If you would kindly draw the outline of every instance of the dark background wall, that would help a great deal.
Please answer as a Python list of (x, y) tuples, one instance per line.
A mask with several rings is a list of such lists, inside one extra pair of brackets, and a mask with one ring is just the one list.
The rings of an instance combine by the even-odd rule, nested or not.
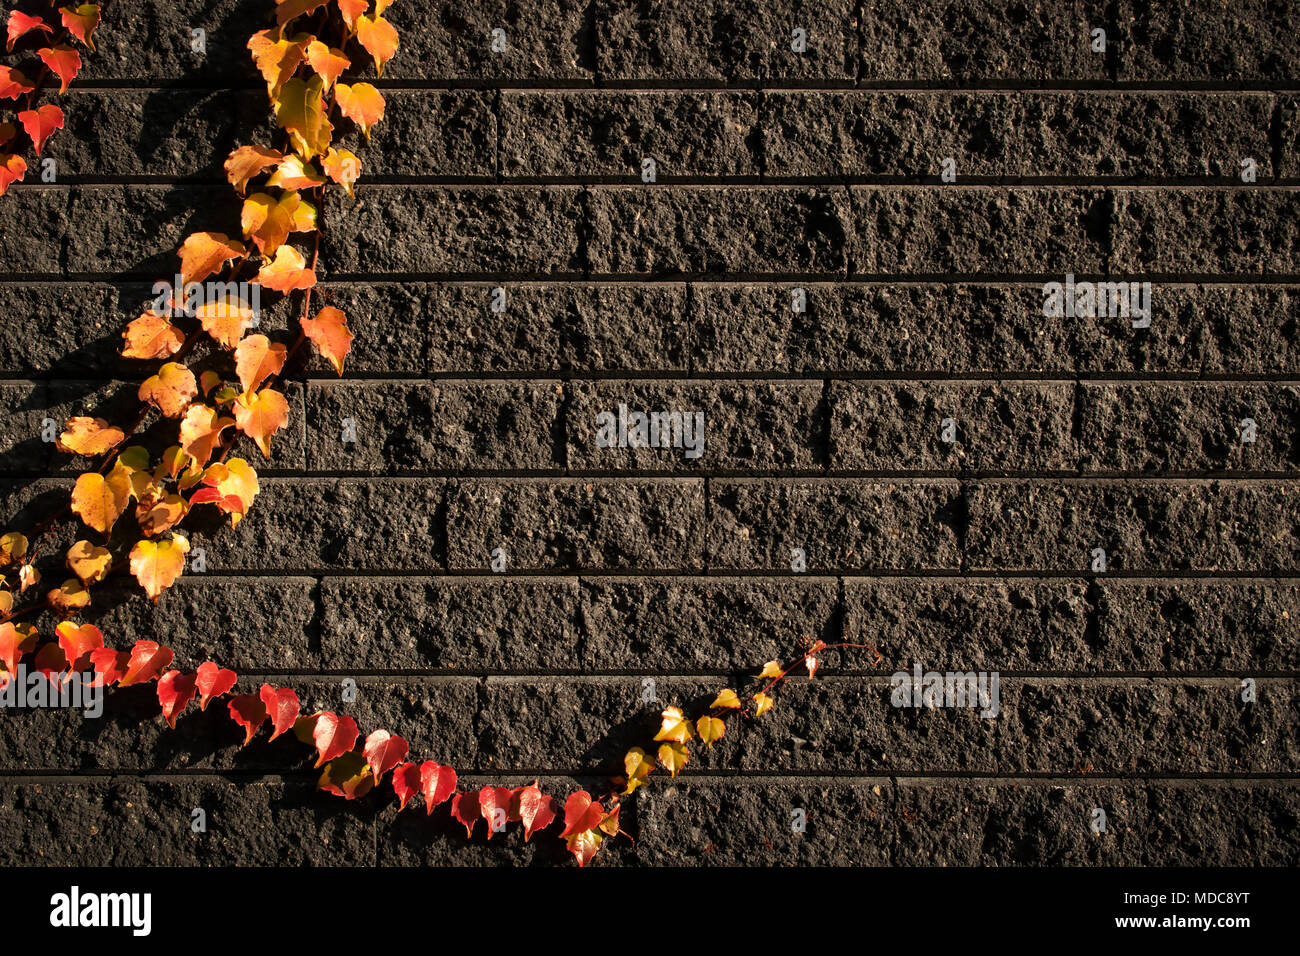
[[(209, 563), (151, 607), (137, 589), (105, 585), (91, 614), (117, 646), (156, 636), (190, 666), (210, 656), (241, 672), (241, 689), (269, 680), (295, 687), (308, 708), (332, 708), (407, 737), (416, 756), (453, 764), (470, 785), (540, 779), (548, 789), (597, 786), (658, 723), (639, 696), (648, 676), (664, 701), (694, 702), (811, 637), (869, 642), (880, 650), (828, 658), (822, 679), (790, 683), (774, 711), (638, 794), (601, 863), (1297, 863), (1299, 436), (1298, 15), (1284, 3), (628, 2), (421, 5), (398, 0), (389, 11), (402, 45), (381, 82), (389, 113), (361, 154), (363, 185), (327, 208), (321, 298), (346, 310), (358, 337), (342, 382), (321, 362), (301, 374), (255, 509), (238, 528), (196, 533)], [(191, 230), (240, 228), (220, 163), (236, 144), (270, 141), (265, 98), (243, 44), (269, 18), (270, 0), (143, 2), (111, 3), (48, 154), (58, 159), (58, 184), (15, 186), (0, 204), (0, 489), (7, 526), (31, 525), (79, 469), (38, 440), (44, 417), (125, 415), (145, 366), (117, 358), (120, 335)], [(314, 792), (309, 753), (290, 738), (236, 749), (241, 732), (215, 709), (164, 728), (150, 686), (114, 694), (101, 721), (64, 712), (0, 714), (0, 849), (4, 862), (543, 863), (566, 858), (557, 840), (466, 839), (446, 810), (397, 814), (390, 798), (351, 804)], [(1001, 671), (1001, 716), (890, 708), (887, 676), (918, 661), (926, 668)], [(706, 411), (706, 454), (598, 449), (593, 418), (618, 405)], [(1070, 274), (1152, 280), (1154, 322), (1042, 317), (1042, 285)], [(939, 441), (941, 419), (958, 418), (956, 446)], [(489, 53), (491, 28), (507, 30), (508, 52)], [(1242, 417), (1259, 422), (1253, 446), (1237, 438)], [(789, 51), (791, 28), (808, 30), (808, 52)], [(190, 52), (193, 27), (207, 30), (207, 56)], [(640, 183), (642, 158), (657, 160), (658, 183)], [(490, 573), (490, 550), (507, 550), (508, 572)], [(193, 807), (207, 810), (208, 833), (190, 833)], [(945, 156), (956, 158), (958, 183), (938, 181)], [(506, 313), (488, 310), (493, 287), (508, 290)], [(790, 548), (806, 549), (808, 572), (790, 571)], [(1105, 575), (1088, 570), (1095, 547), (1110, 555)], [(345, 676), (361, 687), (355, 704), (338, 699)], [(1089, 51), (1091, 28), (1106, 29), (1107, 52)], [(1258, 183), (1240, 182), (1242, 158), (1258, 163)], [(792, 288), (806, 289), (807, 313), (790, 311)], [(1245, 676), (1257, 679), (1258, 702), (1240, 701)], [(357, 421), (358, 444), (340, 443), (346, 417)], [(808, 813), (807, 833), (790, 832), (794, 807)], [(1088, 828), (1096, 807), (1109, 815), (1104, 835)]]

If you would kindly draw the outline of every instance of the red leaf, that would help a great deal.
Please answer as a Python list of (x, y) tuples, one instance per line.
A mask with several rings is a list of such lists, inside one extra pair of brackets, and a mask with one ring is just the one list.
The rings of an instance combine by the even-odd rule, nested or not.
[(81, 60), (79, 54), (71, 47), (61, 44), (57, 44), (50, 48), (43, 48), (38, 51), (38, 55), (50, 70), (60, 77), (61, 85), (60, 94), (66, 93), (69, 85), (76, 76), (81, 66)]
[(25, 175), (27, 168), (26, 162), (21, 156), (6, 154), (0, 154), (0, 197), (4, 194), (7, 189), (13, 182), (22, 180)]
[(480, 791), (478, 796), (480, 811), (488, 826), (488, 840), (497, 831), (495, 814), (499, 809), (503, 815), (498, 819), (503, 832), (505, 822), (509, 820), (512, 794), (509, 788), (484, 786)]
[(455, 795), (452, 802), (452, 816), (466, 827), (468, 837), (472, 837), (473, 828), (481, 817), (479, 799), (477, 794), (467, 792)]
[(196, 686), (200, 696), (200, 709), (204, 711), (212, 698), (224, 694), (233, 688), (237, 681), (237, 675), (232, 670), (219, 668), (214, 662), (205, 662), (199, 666), (196, 676)]
[(71, 664), (70, 671), (82, 671), (89, 665), (91, 651), (104, 648), (102, 631), (90, 624), (75, 625), (70, 622), (62, 622), (57, 626), (58, 640)]
[(532, 832), (543, 830), (552, 824), (559, 814), (560, 808), (558, 802), (552, 797), (543, 793), (535, 783), (529, 786), (518, 788), (513, 794), (512, 815), (523, 822), (526, 843), (530, 838)]
[(32, 91), (35, 87), (27, 77), (19, 71), (7, 66), (0, 65), (0, 99), (16, 99), (20, 96)]
[(178, 670), (170, 670), (159, 679), (157, 693), (162, 710), (162, 716), (174, 730), (177, 717), (195, 696), (196, 686), (196, 675), (183, 673)]
[(34, 668), (52, 683), (59, 683), (56, 679), (59, 674), (67, 670), (67, 661), (63, 649), (56, 643), (51, 642), (44, 645), (38, 650), (33, 663)]
[(409, 745), (404, 739), (381, 729), (371, 733), (366, 739), (363, 751), (377, 783), (381, 781), (384, 774), (404, 759), (409, 751)]
[(433, 808), (445, 801), (455, 793), (457, 782), (456, 772), (449, 766), (441, 766), (431, 761), (427, 761), (420, 765), (420, 788), (426, 803), (426, 814), (431, 814)]
[(257, 696), (250, 694), (234, 695), (229, 702), (229, 709), (232, 719), (238, 724), (246, 729), (246, 738), (242, 746), (246, 746), (251, 740), (263, 721), (267, 718), (267, 711), (261, 700)]
[(576, 835), (597, 828), (605, 817), (605, 810), (598, 801), (593, 801), (587, 791), (583, 790), (570, 795), (565, 804), (565, 830), (559, 835), (563, 838)]
[(268, 684), (263, 684), (258, 693), (271, 719), (273, 728), (270, 741), (292, 729), (300, 711), (300, 703), (295, 692), (289, 688), (276, 689)]
[(39, 155), (46, 140), (57, 129), (64, 128), (64, 113), (57, 105), (45, 104), (34, 110), (26, 110), (18, 113), (18, 118), (34, 145), (36, 153)]
[(130, 654), (126, 673), (119, 682), (119, 686), (123, 687), (152, 680), (158, 677), (161, 672), (171, 664), (174, 656), (172, 650), (155, 642), (142, 640), (136, 642)]
[(11, 674), (16, 670), (17, 663), (25, 652), (31, 649), (36, 639), (36, 633), (21, 631), (12, 623), (7, 622), (0, 625), (0, 662), (4, 663), (6, 671)]
[(315, 767), (321, 767), (324, 763), (350, 751), (359, 734), (359, 730), (354, 719), (349, 716), (340, 717), (332, 712), (323, 712), (317, 717), (312, 733), (313, 739), (318, 750), (319, 757)]
[(39, 17), (29, 16), (18, 11), (12, 11), (9, 16), (7, 27), (7, 37), (6, 50), (11, 52), (16, 41), (20, 38), (33, 30), (39, 30), (49, 34), (53, 34), (53, 28), (47, 24)]
[(393, 769), (392, 785), (399, 799), (399, 812), (403, 811), (410, 798), (420, 792), (420, 771), (417, 765), (407, 762), (399, 765)]
[(91, 686), (108, 686), (118, 682), (125, 673), (130, 659), (130, 654), (124, 651), (120, 651), (110, 648), (103, 648), (90, 652), (90, 659), (96, 675), (95, 679), (91, 682)]

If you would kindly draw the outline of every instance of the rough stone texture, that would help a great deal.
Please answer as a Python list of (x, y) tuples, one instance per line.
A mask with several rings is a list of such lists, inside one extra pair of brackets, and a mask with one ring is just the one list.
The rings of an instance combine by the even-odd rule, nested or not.
[(1274, 98), (1267, 94), (1091, 93), (1057, 92), (900, 93), (859, 91), (836, 93), (792, 91), (772, 93), (765, 98), (764, 141), (765, 172), (768, 176), (843, 177), (882, 175), (936, 179), (942, 158), (953, 157), (959, 182), (964, 177), (1017, 178), (1060, 177), (1117, 178), (1238, 177), (1242, 156), (1255, 156), (1261, 180), (1271, 175), (1270, 125)]
[[(1280, 2), (900, 0), (439, 2), (388, 8), (402, 45), (380, 81), (387, 113), (368, 141), (348, 120), (335, 133), (364, 163), (355, 199), (330, 198), (314, 303), (344, 308), (356, 337), (343, 377), (304, 348), (287, 371), (293, 417), (268, 463), (245, 439), (236, 450), (262, 472), (258, 502), (237, 527), (200, 507), (189, 536), (206, 561), (152, 604), (127, 574), (99, 586), (86, 613), (116, 648), (144, 638), (174, 646), (180, 668), (211, 658), (239, 672), (241, 691), (269, 682), (411, 741), (412, 758), (454, 764), (465, 790), (540, 780), (550, 793), (605, 792), (628, 747), (649, 744), (665, 705), (704, 706), (723, 685), (750, 695), (758, 668), (821, 641), (864, 645), (821, 653), (817, 679), (784, 682), (772, 713), (729, 721), (725, 738), (634, 795), (594, 865), (1296, 865), (1300, 672), (1297, 494), (1300, 335), (1296, 314), (1297, 14)], [(40, 426), (83, 412), (129, 423), (137, 384), (158, 364), (120, 358), (122, 325), (146, 308), (187, 233), (241, 229), (222, 163), (236, 144), (276, 142), (246, 37), (271, 22), (271, 0), (110, 3), (47, 151), (59, 176), (44, 184), (37, 165), (0, 200), (0, 529), (31, 528), (58, 508), (88, 461), (54, 453)], [(467, 838), (446, 807), (398, 813), (391, 789), (351, 803), (318, 792), (311, 749), (262, 731), (247, 748), (221, 702), (166, 728), (151, 684), (114, 693), (101, 720), (59, 709), (0, 713), (0, 864), (558, 865), (570, 859), (553, 835)], [(706, 455), (596, 447), (593, 416), (623, 402), (640, 409), (706, 413)], [(1000, 673), (999, 715), (891, 707), (891, 674), (913, 668)], [(1066, 278), (1152, 281), (1152, 322), (1044, 316), (1044, 284)], [(41, 541), (35, 597), (66, 577), (65, 548), (99, 535), (70, 519)], [(293, 342), (300, 299), (273, 296), (258, 331)], [(196, 371), (231, 367), (205, 337), (188, 360)], [(128, 516), (107, 541), (121, 557), (139, 536)], [(133, 442), (171, 443), (168, 429), (151, 418)], [(208, 811), (207, 834), (188, 829), (193, 807)], [(957, 183), (939, 181), (943, 156), (957, 160)], [(355, 446), (338, 440), (346, 417), (359, 424)], [(1095, 807), (1109, 814), (1105, 835), (1088, 828)], [(1257, 181), (1240, 181), (1241, 158), (1256, 160)], [(1089, 50), (1092, 28), (1106, 30), (1107, 51)], [(947, 416), (959, 425), (951, 447), (938, 434)], [(643, 158), (656, 159), (656, 183), (640, 181)], [(807, 29), (808, 51), (790, 49), (793, 29)]]

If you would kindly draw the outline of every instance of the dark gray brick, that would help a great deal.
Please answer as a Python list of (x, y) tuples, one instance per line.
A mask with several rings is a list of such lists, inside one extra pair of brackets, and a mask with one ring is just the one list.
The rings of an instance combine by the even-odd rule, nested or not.
[[(558, 445), (562, 388), (558, 381), (532, 380), (525, 382), (464, 382), (441, 380), (437, 382), (331, 382), (309, 385), (309, 462), (312, 470), (399, 474), (403, 472), (454, 469), (461, 471), (555, 469), (563, 466)], [(352, 418), (356, 442), (343, 442), (342, 422)]]
[(509, 570), (553, 569), (586, 570), (628, 569), (669, 571), (701, 569), (704, 549), (705, 519), (704, 487), (702, 480), (635, 479), (565, 480), (545, 479), (459, 480), (450, 487), (447, 514), (449, 568), (453, 570), (488, 570), (493, 549), (504, 548)]
[(501, 172), (504, 177), (621, 177), (629, 182), (641, 182), (643, 158), (655, 159), (657, 181), (667, 182), (684, 177), (757, 175), (759, 169), (757, 95), (731, 92), (619, 91), (504, 91), (501, 98)]
[(71, 273), (122, 273), (160, 278), (173, 276), (179, 265), (177, 251), (187, 235), (199, 231), (217, 231), (236, 238), (240, 235), (239, 205), (228, 186), (84, 186), (73, 189), (70, 218), (75, 225), (62, 233), (67, 245), (67, 270)]
[[(73, 376), (114, 369), (121, 360), (116, 354), (121, 345), (120, 330), (115, 327), (117, 301), (114, 289), (108, 286), (78, 283), (2, 283), (0, 287), (0, 312), (10, 320), (0, 323), (0, 372), (15, 376), (54, 373)], [(33, 328), (40, 328), (40, 335), (32, 335)]]
[[(55, 186), (24, 188), (13, 185), (5, 195), (5, 219), (0, 225), (0, 275), (42, 274), (55, 276), (64, 270), (64, 241), (73, 229), (72, 223), (77, 223), (76, 232), (93, 230), (97, 223), (77, 217), (75, 209), (70, 210), (71, 197), (68, 189)], [(33, 162), (25, 180), (32, 183), (39, 183), (39, 166)]]
[(833, 92), (775, 91), (766, 95), (763, 134), (766, 175), (803, 177), (887, 175), (937, 177), (944, 157), (954, 158), (959, 182), (963, 177), (1237, 177), (1242, 156), (1255, 156), (1261, 180), (1271, 174), (1270, 128), (1273, 105), (1269, 94), (1057, 92)]
[(1298, 75), (1296, 63), (1300, 45), (1296, 39), (1300, 18), (1291, 6), (1260, 0), (1249, 0), (1226, 8), (1184, 0), (1157, 0), (1138, 2), (1122, 0), (1117, 11), (1121, 32), (1118, 48), (1118, 79), (1125, 81), (1163, 80), (1240, 81), (1294, 80)]
[(1300, 523), (1296, 521), (1295, 488), (1286, 481), (1147, 480), (991, 481), (970, 485), (966, 560), (970, 569), (1088, 570), (1093, 548), (1106, 549), (1108, 571), (1216, 570), (1229, 571), (1290, 571), (1300, 562)]
[(0, 474), (38, 474), (47, 467), (54, 447), (43, 440), (44, 422), (46, 416), (47, 394), (43, 384), (27, 381), (0, 381)]
[[(826, 426), (820, 406), (822, 387), (818, 382), (725, 382), (693, 383), (602, 380), (593, 382), (572, 382), (567, 410), (567, 467), (577, 470), (628, 469), (677, 472), (704, 470), (741, 471), (807, 470), (820, 468), (824, 462), (823, 441)], [(646, 415), (679, 413), (684, 424), (678, 428), (683, 447), (601, 447), (599, 441), (611, 437), (597, 421), (605, 412), (617, 420), (622, 405), (629, 416), (638, 411)], [(690, 449), (685, 447), (686, 427), (697, 443)], [(702, 413), (704, 435), (696, 434)], [(671, 431), (656, 440), (673, 440)]]
[(849, 215), (845, 192), (787, 187), (636, 187), (593, 188), (588, 195), (591, 212), (590, 265), (594, 274), (767, 273), (844, 273)]
[[(786, 0), (774, 5), (672, 0), (652, 7), (627, 0), (597, 0), (596, 11), (599, 73), (605, 81), (664, 80), (693, 80), (739, 82), (748, 80), (850, 82), (855, 78), (857, 43), (857, 7), (847, 0)], [(799, 54), (792, 50), (792, 30), (798, 27), (807, 31), (807, 50)]]
[[(1179, 383), (1097, 383), (1082, 383), (1081, 445), (1085, 470), (1146, 471), (1295, 471), (1300, 465), (1300, 391), (1294, 385), (1274, 384)], [(1244, 442), (1242, 422), (1248, 418), (1256, 423), (1255, 440)]]
[(1078, 188), (1016, 187), (998, 189), (956, 186), (942, 187), (851, 187), (855, 234), (849, 260), (853, 274), (934, 274), (947, 273), (1042, 274), (1099, 272), (1104, 266), (1109, 208), (1103, 192)]
[[(261, 85), (260, 78), (245, 45), (250, 34), (273, 24), (266, 8), (259, 0), (143, 0), (133, 8), (104, 6), (101, 25), (95, 32), (96, 50), (92, 55), (82, 51), (82, 78), (156, 81), (184, 80), (211, 85), (215, 83)], [(192, 29), (205, 29), (206, 53), (192, 50)]]
[(804, 549), (809, 570), (953, 568), (960, 566), (956, 525), (960, 491), (955, 481), (922, 479), (894, 481), (835, 479), (751, 480), (713, 480), (710, 487), (709, 565), (718, 569), (789, 571), (792, 565), (792, 549)]
[[(1062, 382), (898, 382), (879, 383), (835, 382), (830, 388), (832, 469), (956, 471), (961, 469), (1072, 470), (1076, 459), (1072, 425), (1074, 384)], [(952, 444), (943, 441), (944, 421), (953, 419), (956, 439)]]

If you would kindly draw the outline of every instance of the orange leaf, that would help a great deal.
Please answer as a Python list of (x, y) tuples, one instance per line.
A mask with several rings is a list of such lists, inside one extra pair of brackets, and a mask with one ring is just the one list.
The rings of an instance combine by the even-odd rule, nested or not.
[(248, 181), (268, 167), (280, 163), (285, 156), (277, 150), (254, 146), (242, 146), (231, 152), (224, 165), (228, 179), (239, 194), (243, 195)]
[(250, 326), (255, 315), (253, 308), (238, 295), (224, 292), (217, 297), (204, 303), (194, 314), (206, 332), (228, 349), (235, 349), (245, 329)]
[(33, 30), (39, 30), (49, 34), (53, 34), (53, 28), (44, 22), (40, 17), (30, 16), (15, 10), (10, 13), (7, 25), (7, 36), (6, 51), (12, 51), (16, 41), (20, 38)]
[(35, 648), (38, 634), (33, 626), (26, 624), (16, 624), (7, 622), (0, 625), (0, 660), (4, 665), (8, 674), (13, 674), (21, 657)]
[(349, 196), (353, 196), (353, 184), (358, 180), (361, 167), (360, 161), (351, 151), (344, 149), (338, 149), (331, 147), (323, 159), (322, 166), (326, 174), (336, 183), (342, 186)]
[(662, 713), (662, 721), (661, 728), (654, 739), (658, 741), (668, 741), (683, 743), (692, 737), (690, 726), (679, 707), (668, 707)]
[(333, 366), (338, 374), (342, 376), (345, 359), (350, 350), (354, 336), (348, 327), (346, 315), (340, 310), (331, 306), (324, 306), (313, 319), (300, 319), (303, 332), (319, 351)]
[(8, 187), (14, 182), (22, 180), (27, 169), (27, 164), (21, 156), (6, 154), (0, 154), (0, 197), (4, 194)]
[(32, 91), (36, 87), (22, 72), (7, 66), (0, 66), (0, 99), (15, 99)]
[(286, 360), (287, 350), (283, 344), (273, 343), (264, 335), (256, 334), (242, 339), (235, 350), (236, 362), (236, 372), (245, 393), (256, 389), (263, 380), (280, 372)]
[(100, 21), (100, 7), (92, 4), (83, 4), (74, 9), (66, 7), (59, 8), (64, 27), (85, 46), (93, 52), (95, 49), (92, 33)]
[(151, 599), (156, 603), (163, 590), (171, 586), (184, 570), (186, 554), (189, 550), (188, 540), (180, 534), (174, 534), (170, 541), (155, 542), (142, 539), (137, 542), (130, 553), (130, 569)]
[(194, 282), (200, 282), (221, 268), (225, 262), (246, 254), (246, 248), (243, 243), (230, 240), (224, 233), (208, 232), (201, 232), (190, 235), (181, 246), (179, 253), (181, 260), (181, 280), (184, 285)]
[(90, 602), (89, 592), (79, 580), (72, 578), (64, 581), (60, 587), (49, 591), (46, 596), (52, 608), (63, 616), (69, 616), (73, 612), (87, 606)]
[(323, 90), (328, 91), (342, 73), (351, 65), (348, 57), (342, 50), (331, 48), (319, 40), (313, 40), (307, 45), (306, 58), (311, 68), (325, 80)]
[(186, 366), (180, 363), (168, 362), (161, 366), (158, 373), (145, 380), (138, 391), (139, 400), (155, 405), (166, 417), (174, 418), (180, 417), (190, 402), (198, 393), (198, 385), (194, 375)]
[(311, 230), (315, 228), (316, 216), (315, 207), (302, 201), (297, 192), (289, 192), (278, 199), (266, 193), (259, 192), (250, 196), (244, 201), (241, 212), (241, 225), (245, 238), (252, 238), (263, 255), (270, 256), (285, 242), (290, 232)]
[(214, 464), (204, 474), (203, 483), (211, 487), (196, 492), (190, 499), (191, 504), (214, 503), (224, 512), (231, 515), (233, 528), (248, 510), (259, 489), (256, 473), (243, 459), (235, 458), (227, 462)]
[(149, 310), (130, 322), (122, 335), (126, 342), (121, 354), (126, 358), (148, 359), (167, 358), (179, 351), (183, 345), (186, 336), (165, 317)]
[(66, 93), (69, 85), (76, 76), (81, 66), (81, 60), (79, 54), (72, 48), (62, 44), (57, 44), (52, 47), (39, 49), (38, 55), (48, 68), (60, 78), (62, 84), (60, 94)]
[(580, 867), (584, 867), (595, 855), (603, 841), (603, 837), (599, 829), (592, 829), (587, 831), (569, 836), (565, 838), (567, 847), (574, 855)]
[(138, 523), (143, 534), (149, 537), (153, 537), (171, 528), (184, 519), (188, 508), (186, 501), (177, 494), (164, 492), (160, 489), (141, 500), (136, 513)]
[(335, 98), (342, 115), (352, 120), (360, 127), (364, 135), (368, 138), (370, 127), (384, 118), (385, 101), (377, 89), (369, 83), (358, 83), (350, 86), (339, 82), (335, 89)]
[(600, 802), (592, 800), (589, 793), (584, 790), (580, 790), (569, 796), (564, 806), (565, 828), (560, 837), (567, 837), (598, 828), (606, 813)]
[(266, 185), (269, 187), (293, 190), (312, 188), (323, 185), (327, 180), (314, 169), (311, 165), (295, 154), (291, 154), (282, 161), (274, 173), (269, 177)]
[(274, 261), (265, 265), (259, 271), (256, 281), (265, 287), (282, 292), (309, 288), (315, 285), (316, 277), (313, 270), (307, 268), (305, 259), (295, 248), (283, 244), (275, 253)]
[(26, 110), (18, 113), (18, 118), (24, 129), (33, 142), (37, 154), (39, 155), (45, 142), (54, 131), (64, 127), (64, 113), (57, 105), (45, 104), (34, 110)]
[(397, 31), (381, 16), (371, 17), (363, 15), (356, 20), (357, 39), (365, 50), (370, 53), (374, 59), (378, 76), (382, 77), (384, 65), (395, 53), (399, 44)]
[(354, 29), (357, 18), (364, 14), (368, 8), (368, 0), (336, 0), (347, 27), (351, 30)]
[(72, 454), (93, 457), (102, 455), (118, 445), (126, 438), (121, 428), (111, 427), (105, 419), (80, 416), (69, 419), (66, 423), (65, 430), (56, 439), (56, 447), (59, 451)]
[(180, 426), (181, 448), (200, 466), (205, 465), (211, 456), (213, 450), (220, 440), (221, 432), (235, 423), (233, 419), (220, 417), (216, 410), (204, 405), (196, 404), (189, 408)]
[(288, 403), (283, 395), (271, 389), (264, 389), (258, 392), (242, 394), (235, 402), (234, 413), (238, 428), (253, 439), (266, 457), (270, 459), (270, 437), (286, 424), (288, 419)]
[(278, 29), (268, 29), (254, 34), (247, 44), (256, 65), (267, 83), (268, 94), (273, 101), (278, 96), (304, 58), (304, 44), (283, 39)]
[(129, 472), (118, 462), (106, 477), (95, 472), (84, 473), (77, 479), (71, 498), (71, 507), (88, 526), (106, 535), (124, 511), (129, 499), (131, 487)]
[(104, 647), (102, 632), (92, 624), (77, 625), (65, 620), (57, 625), (58, 642), (69, 662), (69, 670), (73, 672), (83, 671), (90, 663), (90, 655), (94, 651)]

